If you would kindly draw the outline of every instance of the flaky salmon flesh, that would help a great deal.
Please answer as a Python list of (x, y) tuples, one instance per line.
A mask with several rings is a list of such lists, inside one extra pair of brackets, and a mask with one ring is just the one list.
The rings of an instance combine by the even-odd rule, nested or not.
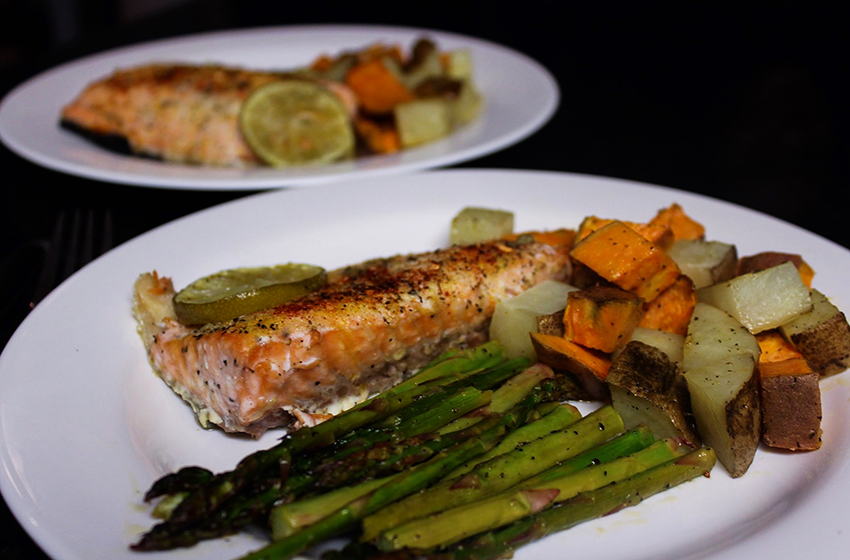
[[(259, 165), (260, 161), (245, 141), (240, 131), (238, 120), (242, 105), (253, 90), (270, 82), (294, 78), (291, 74), (276, 72), (263, 72), (213, 65), (151, 64), (117, 71), (111, 75), (90, 84), (61, 111), (60, 121), (63, 126), (109, 147), (122, 151), (172, 162), (229, 167), (245, 167)], [(353, 95), (340, 84), (321, 83), (330, 90), (353, 112), (355, 103)]]
[(314, 424), (401, 381), (448, 348), (473, 346), (485, 341), (496, 303), (549, 279), (566, 280), (572, 270), (567, 246), (549, 245), (535, 241), (511, 243), (499, 241), (466, 246), (456, 246), (432, 252), (380, 259), (330, 272), (326, 287), (281, 306), (245, 315), (226, 323), (194, 328), (181, 325), (175, 317), (172, 301), (175, 292), (171, 280), (154, 272), (142, 274), (134, 285), (134, 313), (154, 371), (193, 407), (202, 425), (216, 424), (228, 432), (242, 432), (258, 436), (273, 427), (297, 427)]

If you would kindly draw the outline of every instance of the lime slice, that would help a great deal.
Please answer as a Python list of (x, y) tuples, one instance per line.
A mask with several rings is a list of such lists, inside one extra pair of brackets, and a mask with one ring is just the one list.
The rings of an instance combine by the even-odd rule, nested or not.
[(284, 167), (307, 164), (327, 163), (353, 155), (355, 138), (349, 114), (337, 96), (326, 88), (310, 81), (293, 79), (273, 82), (258, 88), (251, 93), (244, 103), (239, 116), (240, 129), (247, 143), (260, 159), (271, 166)]
[(245, 314), (277, 306), (318, 289), (326, 283), (326, 271), (320, 266), (296, 263), (290, 263), (271, 267), (245, 268), (226, 270), (197, 280), (176, 294), (173, 299), (176, 314), (181, 323), (189, 325), (209, 324), (230, 320)]

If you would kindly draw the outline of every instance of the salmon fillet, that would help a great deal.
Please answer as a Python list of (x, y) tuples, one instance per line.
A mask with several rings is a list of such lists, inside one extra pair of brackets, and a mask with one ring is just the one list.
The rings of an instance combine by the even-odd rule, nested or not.
[(244, 432), (258, 437), (271, 427), (311, 425), (401, 381), (450, 346), (472, 346), (485, 341), (496, 303), (548, 279), (567, 280), (571, 267), (567, 247), (533, 243), (494, 242), (376, 260), (330, 272), (327, 287), (276, 308), (252, 313), (222, 324), (191, 328), (176, 321), (171, 300), (175, 292), (171, 280), (154, 272), (142, 274), (134, 285), (134, 311), (150, 360), (156, 373), (193, 407), (202, 425), (215, 424), (229, 432)]
[[(108, 147), (129, 153), (173, 162), (219, 166), (243, 167), (261, 163), (243, 138), (239, 129), (238, 116), (244, 101), (253, 89), (273, 81), (293, 78), (289, 73), (263, 72), (210, 65), (151, 64), (118, 71), (87, 86), (76, 99), (62, 109), (60, 121), (62, 126)], [(346, 107), (352, 110), (353, 96), (338, 84), (322, 83), (339, 96)]]

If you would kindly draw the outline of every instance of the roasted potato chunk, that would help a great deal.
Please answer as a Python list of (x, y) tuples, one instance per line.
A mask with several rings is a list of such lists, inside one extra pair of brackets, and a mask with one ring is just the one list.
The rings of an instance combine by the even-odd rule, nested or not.
[(698, 430), (704, 444), (715, 449), (718, 459), (734, 479), (746, 473), (753, 460), (761, 438), (761, 404), (759, 390), (759, 380), (755, 361), (751, 353), (739, 353), (685, 372), (693, 412)]
[(630, 341), (612, 362), (606, 379), (609, 385), (613, 405), (622, 418), (627, 429), (642, 424), (649, 426), (657, 437), (681, 437), (693, 445), (699, 445), (701, 440), (693, 422), (690, 401), (686, 383), (679, 365), (659, 349), (638, 341)]
[(489, 330), (490, 338), (502, 342), (509, 356), (514, 357), (524, 356), (534, 359), (536, 354), (528, 333), (538, 331), (537, 317), (553, 313), (565, 307), (569, 291), (576, 289), (569, 285), (553, 280), (547, 280), (513, 297), (497, 303)]
[(697, 289), (723, 282), (735, 276), (738, 263), (737, 250), (734, 245), (720, 242), (697, 239), (683, 239), (675, 242), (668, 252), (684, 274), (692, 279)]
[(450, 244), (455, 245), (469, 244), (490, 241), (504, 237), (513, 233), (514, 227), (514, 213), (505, 210), (476, 207), (465, 207), (452, 220), (450, 228)]
[(810, 293), (812, 304), (812, 310), (781, 326), (780, 331), (806, 359), (813, 370), (823, 378), (846, 370), (850, 365), (850, 327), (845, 315), (820, 292), (814, 289)]
[(806, 451), (818, 449), (821, 445), (821, 425), (822, 413), (819, 377), (810, 367), (802, 355), (776, 330), (762, 332), (757, 337), (762, 351), (760, 356), (759, 371), (761, 388), (763, 439), (766, 445), (795, 451)]
[(686, 372), (714, 362), (720, 361), (731, 355), (741, 353), (749, 353), (757, 363), (760, 355), (760, 349), (757, 339), (748, 330), (729, 314), (722, 310), (704, 303), (697, 303), (684, 343), (683, 352), (683, 367)]
[(724, 310), (735, 318), (754, 334), (759, 332), (777, 327), (812, 309), (811, 297), (796, 268), (791, 262), (785, 262), (779, 265), (756, 272), (738, 276), (726, 282), (703, 288), (698, 291), (699, 300)]
[(719, 459), (732, 477), (739, 477), (745, 473), (753, 459), (761, 437), (761, 414), (758, 371), (757, 366), (761, 352), (757, 338), (728, 313), (705, 303), (697, 303), (686, 337), (683, 352), (684, 376), (687, 382), (694, 419), (704, 444), (715, 448)]

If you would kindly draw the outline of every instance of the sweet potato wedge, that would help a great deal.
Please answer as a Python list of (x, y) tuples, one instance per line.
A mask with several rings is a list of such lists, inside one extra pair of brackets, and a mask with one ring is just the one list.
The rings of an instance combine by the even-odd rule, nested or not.
[(643, 300), (631, 293), (616, 287), (595, 286), (584, 290), (576, 290), (568, 294), (564, 318), (564, 336), (571, 341), (586, 347), (609, 353), (625, 345), (643, 315)]
[(583, 347), (570, 341), (563, 337), (532, 332), (530, 336), (538, 361), (550, 367), (556, 371), (569, 373), (584, 392), (587, 399), (594, 400), (601, 400), (606, 399), (610, 396), (605, 379), (611, 364), (610, 358), (604, 353)]
[(687, 334), (688, 325), (697, 301), (697, 293), (693, 281), (683, 273), (676, 281), (652, 301), (645, 304), (644, 313), (638, 325), (645, 328), (660, 330), (681, 335)]
[(397, 129), (393, 126), (384, 124), (372, 119), (366, 118), (361, 116), (357, 116), (353, 119), (353, 123), (358, 136), (362, 140), (366, 147), (371, 153), (380, 154), (385, 154), (397, 152), (401, 149), (400, 141)]
[(795, 451), (807, 451), (819, 449), (821, 445), (821, 430), (822, 411), (819, 375), (811, 369), (803, 356), (776, 330), (761, 332), (756, 336), (761, 350), (759, 366), (762, 406), (762, 438), (766, 445)]
[(603, 278), (649, 302), (677, 280), (681, 274), (679, 268), (669, 255), (643, 236), (620, 221), (614, 221), (593, 232), (575, 245), (570, 253), (572, 257), (592, 270)]
[(412, 100), (416, 97), (399, 78), (387, 66), (380, 57), (376, 57), (360, 62), (351, 68), (346, 75), (345, 83), (356, 95), (360, 106), (364, 111), (374, 114), (386, 114), (392, 111), (398, 104)]
[[(650, 224), (627, 221), (620, 221), (635, 231), (660, 248), (665, 250), (671, 246), (675, 239), (673, 232), (669, 224)], [(602, 218), (595, 216), (586, 216), (580, 225), (576, 237), (576, 241), (580, 241), (595, 231), (617, 220), (613, 219)]]
[(517, 233), (504, 236), (505, 241), (516, 241), (523, 235), (529, 235), (536, 241), (542, 243), (555, 246), (572, 246), (576, 238), (576, 230), (565, 228), (560, 228), (562, 229), (525, 232), (521, 234)]
[(688, 239), (693, 240), (705, 238), (705, 230), (704, 226), (687, 215), (679, 204), (674, 203), (666, 208), (662, 209), (650, 220), (649, 224), (657, 226), (668, 226), (672, 231), (675, 240)]

